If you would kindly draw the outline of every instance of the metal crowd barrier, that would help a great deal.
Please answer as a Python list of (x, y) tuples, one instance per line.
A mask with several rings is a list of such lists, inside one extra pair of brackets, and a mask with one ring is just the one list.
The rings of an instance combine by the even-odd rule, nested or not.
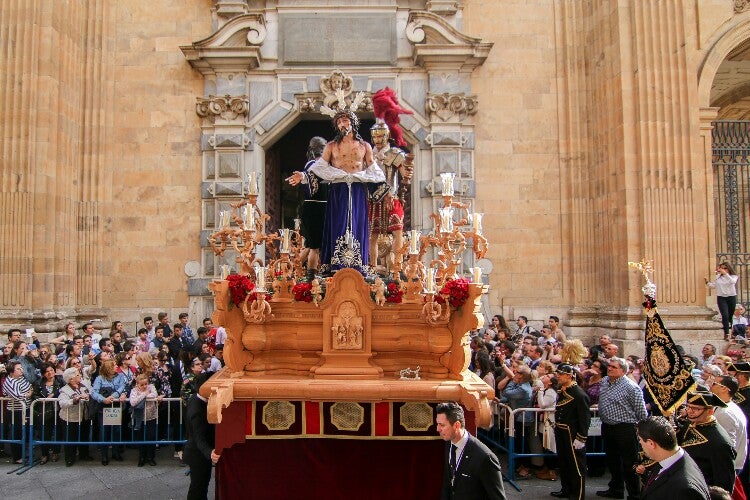
[[(505, 404), (493, 402), (493, 425), (488, 429), (479, 429), (478, 438), (490, 446), (507, 453), (507, 471), (504, 475), (505, 479), (518, 491), (522, 491), (516, 482), (516, 463), (519, 458), (548, 457), (554, 457), (556, 454), (544, 449), (542, 445), (542, 437), (543, 423), (537, 414), (552, 411), (548, 409), (532, 408), (520, 408), (513, 410)], [(587, 440), (586, 457), (604, 456), (603, 443), (601, 435), (590, 435)], [(592, 407), (591, 412), (592, 417), (598, 417), (598, 409)], [(517, 420), (524, 422), (516, 428)]]
[[(57, 398), (42, 398), (32, 402), (30, 414), (30, 422), (24, 433), (25, 440), (7, 442), (17, 442), (23, 446), (25, 465), (17, 470), (18, 475), (40, 463), (34, 459), (34, 448), (41, 445), (58, 446), (80, 446), (169, 445), (180, 445), (186, 442), (181, 398), (165, 398), (157, 403), (156, 419), (143, 423), (138, 431), (132, 426), (133, 418), (128, 403), (114, 402), (108, 405), (101, 405), (100, 410), (88, 419), (82, 419), (81, 425), (68, 425), (60, 416), (60, 406)], [(147, 402), (157, 400), (147, 398)]]
[[(23, 468), (27, 461), (27, 445), (28, 431), (25, 423), (27, 416), (27, 407), (25, 403), (8, 397), (0, 397), (0, 447), (7, 443), (13, 446), (20, 446), (22, 464), (7, 473), (10, 474)], [(20, 411), (12, 409), (20, 407)]]

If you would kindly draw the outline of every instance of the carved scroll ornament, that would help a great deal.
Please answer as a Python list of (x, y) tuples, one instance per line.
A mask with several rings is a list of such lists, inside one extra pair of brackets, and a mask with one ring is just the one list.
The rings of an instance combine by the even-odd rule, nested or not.
[(207, 98), (197, 98), (196, 107), (196, 112), (200, 117), (207, 118), (212, 121), (218, 117), (229, 121), (234, 120), (241, 116), (247, 116), (249, 109), (249, 100), (247, 95), (234, 96), (230, 95), (218, 96), (211, 95)]
[(467, 96), (463, 93), (453, 94), (447, 92), (439, 94), (427, 93), (425, 106), (432, 119), (437, 118), (444, 122), (453, 119), (463, 120), (466, 116), (476, 114), (478, 107), (478, 101), (476, 96)]

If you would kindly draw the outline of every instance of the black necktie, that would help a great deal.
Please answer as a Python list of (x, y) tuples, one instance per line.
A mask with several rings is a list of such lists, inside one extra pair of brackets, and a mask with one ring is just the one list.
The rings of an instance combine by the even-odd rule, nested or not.
[(456, 470), (457, 453), (458, 449), (456, 445), (455, 444), (451, 444), (451, 454), (450, 461), (451, 475), (452, 479), (455, 476)]
[(662, 468), (662, 467), (658, 462), (652, 467), (652, 472), (643, 489), (645, 490), (646, 489), (654, 482)]

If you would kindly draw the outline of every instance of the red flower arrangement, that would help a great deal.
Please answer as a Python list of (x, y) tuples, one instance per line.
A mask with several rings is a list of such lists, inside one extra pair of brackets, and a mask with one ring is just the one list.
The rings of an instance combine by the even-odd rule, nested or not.
[(393, 303), (401, 303), (404, 292), (399, 286), (400, 285), (396, 282), (392, 282), (394, 281), (388, 283), (386, 290), (386, 302)]
[(447, 281), (440, 291), (435, 300), (442, 305), (447, 300), (451, 307), (457, 309), (464, 305), (469, 296), (468, 288), (469, 280), (464, 278), (460, 278)]
[[(229, 284), (229, 289), (231, 301), (236, 306), (240, 306), (245, 301), (248, 296), (255, 288), (255, 283), (252, 282), (248, 276), (236, 274), (233, 274), (226, 277)], [(256, 299), (256, 294), (254, 292), (249, 300), (252, 302)]]
[(294, 295), (295, 301), (312, 302), (313, 298), (311, 292), (312, 286), (310, 283), (302, 282), (297, 284), (292, 288), (292, 292)]

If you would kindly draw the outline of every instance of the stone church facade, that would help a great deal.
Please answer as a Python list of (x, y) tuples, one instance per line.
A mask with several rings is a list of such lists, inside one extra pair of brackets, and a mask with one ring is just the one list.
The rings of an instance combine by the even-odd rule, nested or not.
[[(723, 243), (727, 217), (711, 148), (715, 120), (747, 120), (750, 107), (750, 11), (746, 1), (480, 0), (189, 0), (184, 2), (15, 0), (0, 4), (1, 75), (0, 266), (0, 324), (56, 333), (67, 322), (123, 320), (132, 332), (146, 314), (189, 312), (194, 322), (211, 312), (209, 283), (232, 258), (214, 256), (207, 241), (223, 209), (247, 193), (249, 172), (260, 172), (265, 187), (260, 196), (275, 229), (289, 224), (290, 212), (283, 176), (301, 166), (285, 164), (290, 135), (299, 143), (308, 132), (331, 137), (330, 123), (318, 111), (334, 72), (344, 76), (352, 91), (370, 94), (388, 85), (413, 114), (401, 116), (406, 137), (416, 161), (409, 202), (411, 227), (428, 232), (439, 195), (439, 173), (455, 171), (459, 195), (480, 213), (491, 245), (486, 261), (463, 263), (482, 266), (491, 288), (485, 304), (487, 314), (526, 315), (536, 327), (551, 314), (562, 317), (565, 331), (585, 338), (608, 332), (636, 354), (642, 346), (641, 278), (626, 262), (653, 259), (660, 308), (669, 328), (687, 346), (722, 336), (704, 280), (724, 254), (743, 258), (744, 240), (728, 251)], [(733, 223), (742, 228), (747, 214), (741, 200)]]

